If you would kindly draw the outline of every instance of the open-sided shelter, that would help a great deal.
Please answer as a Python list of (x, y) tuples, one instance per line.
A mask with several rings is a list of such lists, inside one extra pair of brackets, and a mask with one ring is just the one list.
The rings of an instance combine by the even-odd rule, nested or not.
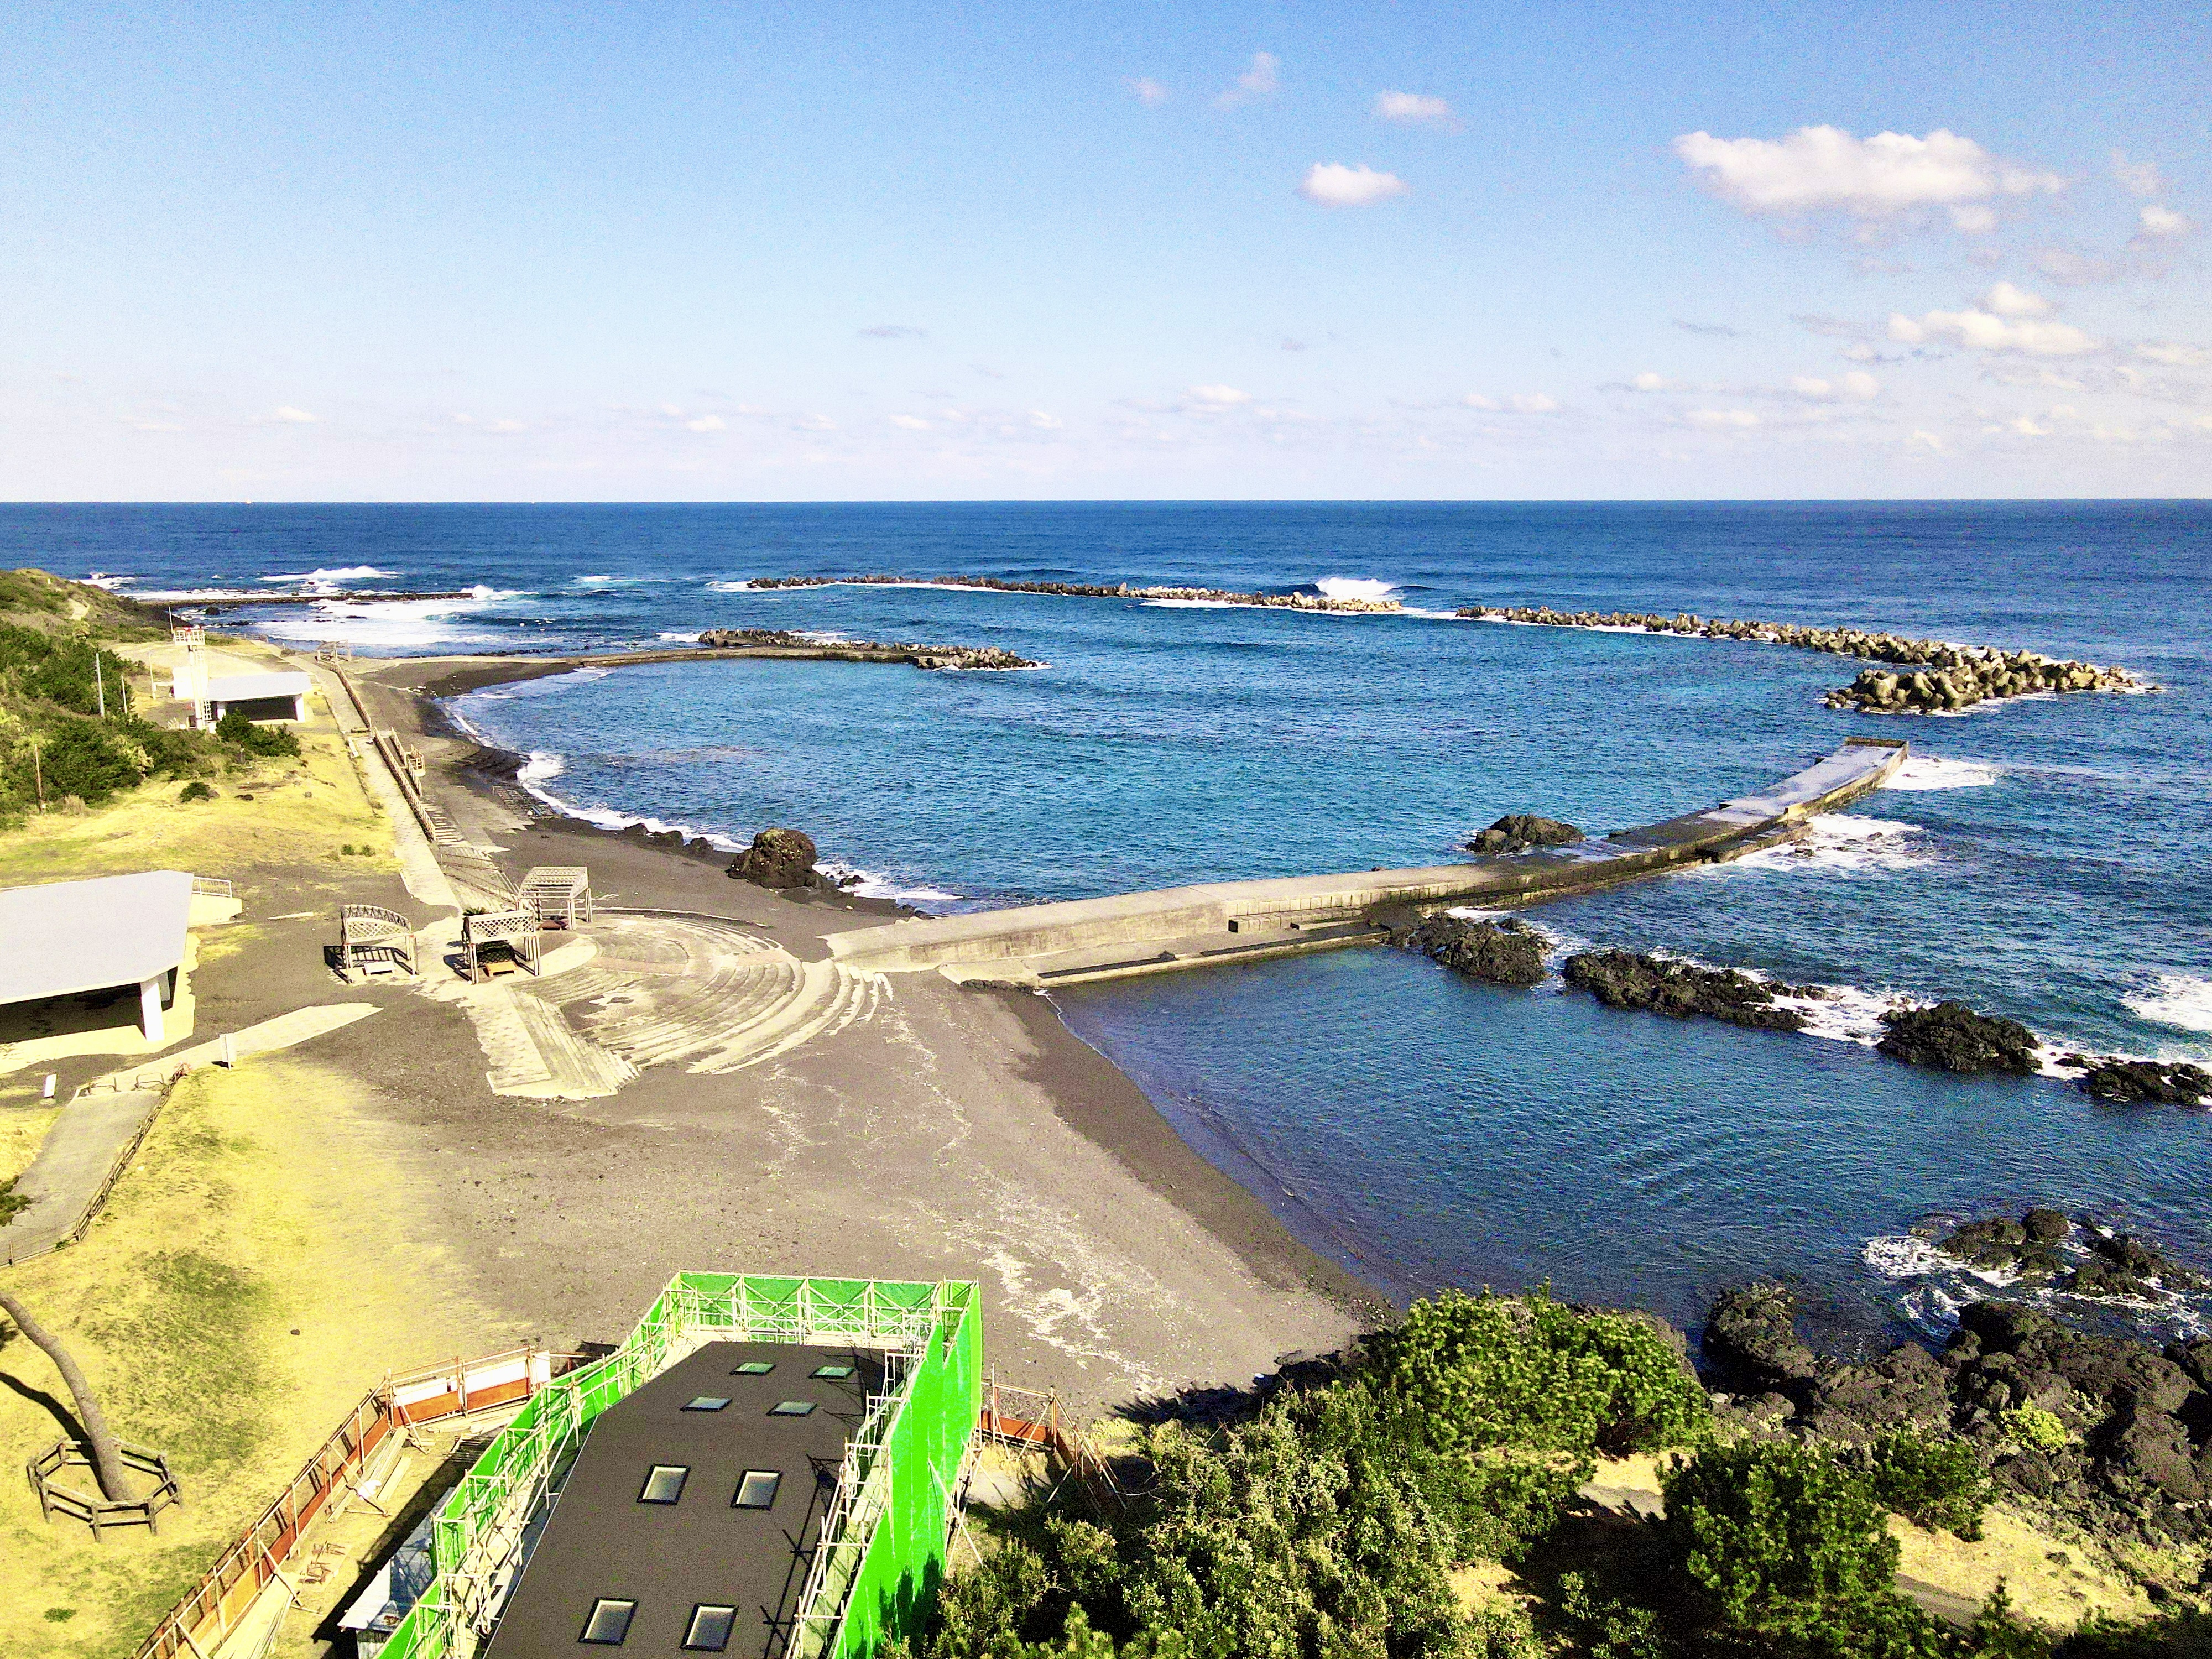
[(163, 871), (0, 890), (0, 1006), (123, 990), (138, 992), (141, 1030), (150, 1043), (165, 1040), (164, 1011), (173, 1000), (186, 947), (192, 907), (193, 878), (186, 872)]

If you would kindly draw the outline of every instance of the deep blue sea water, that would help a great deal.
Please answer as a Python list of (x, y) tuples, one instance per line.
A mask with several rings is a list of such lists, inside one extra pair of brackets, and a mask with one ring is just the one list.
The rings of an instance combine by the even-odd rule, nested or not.
[[(2058, 1080), (1957, 1079), (1897, 1066), (1863, 1042), (1881, 995), (1956, 996), (2098, 1050), (2212, 1060), (2212, 507), (2153, 504), (1121, 506), (0, 507), (6, 562), (127, 579), (126, 592), (261, 587), (275, 575), (369, 587), (477, 590), (471, 600), (245, 613), (282, 639), (349, 638), (361, 652), (599, 649), (744, 624), (1006, 647), (1049, 665), (1031, 673), (948, 675), (859, 665), (729, 663), (559, 677), (464, 697), (454, 711), (489, 738), (536, 754), (538, 785), (572, 806), (743, 837), (769, 822), (808, 829), (830, 860), (937, 907), (1073, 896), (1194, 880), (1436, 861), (1501, 811), (1534, 810), (1602, 831), (1692, 809), (1784, 775), (1856, 732), (1911, 738), (1914, 781), (1819, 824), (1808, 846), (1533, 912), (1559, 939), (1665, 950), (1844, 988), (1826, 1037), (1770, 1036), (1601, 1009), (1583, 997), (1470, 985), (1409, 956), (1371, 951), (1059, 993), (1064, 1018), (1135, 1077), (1182, 1131), (1314, 1243), (1401, 1296), (1445, 1284), (1529, 1284), (1694, 1321), (1714, 1291), (1756, 1270), (1793, 1273), (1849, 1327), (1933, 1316), (1963, 1286), (1900, 1237), (1926, 1217), (2047, 1201), (2107, 1215), (2212, 1266), (2212, 1114), (2100, 1106)], [(1856, 623), (2124, 664), (2166, 688), (2159, 696), (2027, 700), (1944, 720), (1886, 720), (1819, 707), (1852, 664), (1772, 647), (1461, 623), (1441, 614), (1474, 599)], [(854, 571), (1176, 583), (1275, 592), (1333, 580), (1386, 583), (1421, 615), (1364, 618), (892, 587), (732, 592), (747, 576)]]

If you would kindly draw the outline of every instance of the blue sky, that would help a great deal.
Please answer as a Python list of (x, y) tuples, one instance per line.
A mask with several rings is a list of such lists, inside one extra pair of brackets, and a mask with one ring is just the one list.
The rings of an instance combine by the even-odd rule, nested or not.
[(0, 493), (15, 499), (764, 499), (982, 497), (1634, 497), (2203, 495), (2212, 480), (2211, 14), (2201, 6), (1596, 7), (777, 6), (14, 7), (0, 45)]

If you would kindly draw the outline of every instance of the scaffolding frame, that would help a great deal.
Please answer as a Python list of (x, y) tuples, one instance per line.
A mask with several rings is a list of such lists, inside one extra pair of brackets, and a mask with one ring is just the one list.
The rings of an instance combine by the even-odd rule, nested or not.
[(527, 870), (517, 890), (520, 907), (535, 910), (542, 926), (573, 928), (579, 923), (593, 921), (593, 896), (589, 884), (588, 870), (583, 866), (536, 866)]
[[(434, 1583), (386, 1638), (380, 1659), (474, 1659), (488, 1640), (508, 1592), (525, 1565), (525, 1533), (548, 1504), (597, 1416), (708, 1342), (730, 1340), (846, 1344), (881, 1348), (885, 1354), (885, 1389), (871, 1395), (862, 1426), (848, 1441), (793, 1622), (793, 1659), (865, 1659), (887, 1638), (910, 1634), (928, 1601), (910, 1592), (915, 1577), (933, 1589), (955, 1514), (952, 1494), (975, 1437), (982, 1390), (981, 1313), (975, 1284), (784, 1278), (684, 1272), (674, 1278), (623, 1344), (602, 1359), (551, 1380), (495, 1438), (433, 1516)], [(917, 1467), (894, 1494), (893, 1464), (904, 1458)]]
[(484, 954), (488, 947), (505, 946), (516, 961), (527, 968), (533, 976), (539, 975), (542, 945), (538, 923), (535, 911), (520, 909), (468, 915), (463, 917), (460, 947), (464, 975), (473, 982), (489, 976)]

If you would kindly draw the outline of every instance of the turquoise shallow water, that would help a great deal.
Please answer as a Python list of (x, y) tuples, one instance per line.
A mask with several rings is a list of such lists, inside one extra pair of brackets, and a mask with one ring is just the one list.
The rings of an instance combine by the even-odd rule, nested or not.
[[(1064, 1017), (1135, 1076), (1177, 1126), (1316, 1243), (1401, 1295), (1445, 1283), (1529, 1283), (1692, 1319), (1713, 1289), (1757, 1269), (1797, 1273), (1848, 1326), (1939, 1315), (1957, 1279), (1928, 1280), (1898, 1236), (1928, 1214), (2044, 1201), (2098, 1209), (2212, 1263), (2212, 1126), (2204, 1114), (2102, 1108), (2060, 1083), (1950, 1079), (1893, 1065), (1859, 1042), (1876, 993), (1960, 996), (2066, 1041), (2119, 1052), (2212, 1057), (2212, 788), (2205, 776), (2212, 514), (2197, 505), (2128, 507), (9, 509), (0, 519), (21, 562), (130, 574), (139, 592), (367, 567), (392, 587), (483, 586), (470, 602), (267, 615), (293, 638), (345, 635), (365, 649), (586, 648), (729, 624), (1001, 645), (1050, 665), (1034, 673), (945, 676), (847, 665), (728, 664), (563, 677), (463, 698), (456, 711), (491, 738), (538, 755), (538, 786), (578, 806), (741, 836), (771, 821), (808, 828), (831, 859), (934, 905), (1021, 902), (1210, 878), (1431, 861), (1503, 811), (1538, 810), (1601, 831), (1692, 808), (1782, 775), (1857, 732), (1908, 736), (1929, 759), (1914, 781), (1819, 827), (1808, 855), (1779, 855), (1545, 908), (1534, 918), (1562, 939), (1661, 949), (1847, 988), (1827, 1041), (1667, 1023), (1558, 994), (1471, 986), (1412, 957), (1374, 951), (1061, 993)], [(2056, 698), (1902, 724), (1820, 708), (1850, 664), (1772, 647), (1402, 617), (1363, 619), (896, 588), (727, 592), (746, 575), (855, 569), (1291, 588), (1337, 578), (1384, 582), (1425, 611), (1482, 599), (1857, 623), (2128, 664), (2168, 688), (2159, 696)]]

